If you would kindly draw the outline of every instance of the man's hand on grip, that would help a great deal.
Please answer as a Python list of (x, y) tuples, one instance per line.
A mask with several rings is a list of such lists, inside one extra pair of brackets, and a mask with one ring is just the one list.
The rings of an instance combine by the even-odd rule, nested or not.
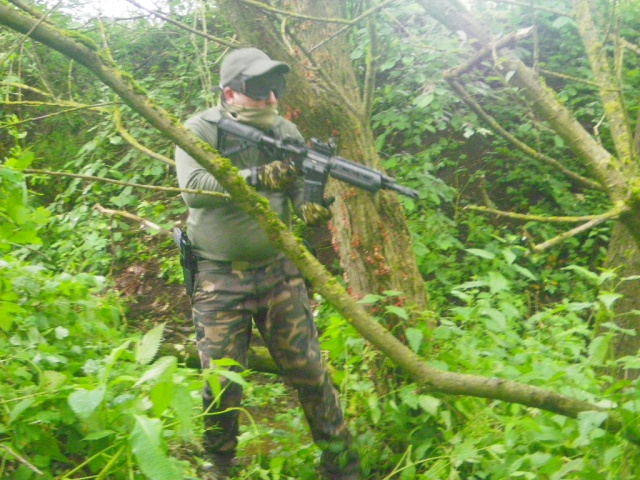
[(291, 186), (295, 181), (299, 174), (298, 170), (293, 163), (287, 160), (283, 161), (278, 160), (261, 166), (252, 168), (249, 178), (247, 180), (249, 184), (259, 189), (270, 190), (284, 190)]

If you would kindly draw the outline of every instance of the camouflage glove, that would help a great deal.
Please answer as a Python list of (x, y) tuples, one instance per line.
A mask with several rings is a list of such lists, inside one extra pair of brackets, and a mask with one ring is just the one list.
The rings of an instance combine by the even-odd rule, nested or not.
[(283, 190), (291, 186), (295, 181), (298, 176), (298, 171), (294, 164), (288, 161), (279, 161), (279, 160), (257, 167), (251, 168), (246, 182), (258, 189), (273, 190)]
[(318, 224), (325, 223), (331, 219), (332, 214), (328, 208), (324, 206), (317, 203), (307, 203), (301, 206), (301, 210), (302, 218), (306, 225), (311, 226), (320, 225)]

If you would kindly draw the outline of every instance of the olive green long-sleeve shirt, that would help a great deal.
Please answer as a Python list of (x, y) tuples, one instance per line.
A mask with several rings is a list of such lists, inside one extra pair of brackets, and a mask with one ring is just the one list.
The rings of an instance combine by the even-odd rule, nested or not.
[[(195, 254), (201, 258), (219, 261), (245, 261), (251, 263), (262, 263), (283, 255), (270, 244), (265, 233), (258, 223), (244, 211), (232, 200), (209, 195), (182, 193), (183, 198), (188, 207), (187, 233), (193, 245)], [(217, 192), (225, 192), (218, 181), (181, 148), (177, 147), (175, 156), (178, 181), (181, 188)], [(184, 124), (197, 136), (217, 149), (218, 136), (217, 123), (223, 114), (219, 105), (191, 118)], [(272, 208), (287, 226), (291, 223), (291, 201), (298, 210), (302, 197), (302, 181), (289, 191), (260, 191), (259, 193), (268, 199)], [(251, 146), (229, 156), (234, 165), (244, 173), (252, 167), (267, 164), (274, 160), (256, 146)], [(277, 138), (291, 138), (304, 141), (295, 125), (278, 115), (270, 133)]]

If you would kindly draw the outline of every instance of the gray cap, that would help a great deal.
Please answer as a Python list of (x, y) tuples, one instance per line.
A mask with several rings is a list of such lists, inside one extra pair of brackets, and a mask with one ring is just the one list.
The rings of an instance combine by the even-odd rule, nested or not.
[(220, 86), (225, 87), (235, 80), (239, 80), (241, 77), (250, 78), (259, 76), (269, 72), (285, 74), (289, 72), (290, 68), (288, 64), (270, 59), (268, 55), (262, 51), (256, 48), (241, 48), (227, 55), (223, 61), (220, 70)]

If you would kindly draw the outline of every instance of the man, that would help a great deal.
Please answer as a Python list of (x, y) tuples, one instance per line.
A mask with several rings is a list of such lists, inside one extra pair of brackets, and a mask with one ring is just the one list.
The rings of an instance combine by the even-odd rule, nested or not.
[[(351, 436), (345, 424), (338, 395), (322, 362), (318, 338), (303, 279), (293, 263), (269, 243), (265, 231), (230, 199), (196, 194), (182, 194), (189, 209), (188, 236), (198, 260), (192, 302), (193, 317), (202, 369), (209, 368), (212, 360), (230, 358), (246, 366), (253, 320), (278, 366), (296, 389), (314, 440), (322, 450), (320, 471), (324, 478), (346, 480), (359, 478), (359, 460), (357, 452), (351, 447)], [(231, 118), (259, 129), (277, 138), (303, 142), (302, 136), (292, 123), (277, 114), (277, 106), (285, 87), (285, 75), (291, 70), (286, 63), (272, 60), (257, 48), (242, 48), (226, 56), (220, 68), (221, 97), (218, 105), (188, 120), (185, 125), (199, 137), (230, 158), (244, 179), (266, 198), (285, 224), (290, 224), (290, 201), (304, 221), (313, 222), (329, 213), (320, 205), (302, 205), (302, 183), (294, 166), (285, 159), (274, 159), (268, 152), (219, 132), (216, 125), (221, 118)], [(226, 478), (235, 458), (238, 432), (238, 408), (242, 395), (241, 386), (221, 378), (224, 389), (220, 399), (214, 399), (209, 384), (203, 389), (203, 405), (206, 412), (204, 446), (219, 477)], [(218, 181), (181, 149), (176, 149), (176, 166), (180, 188), (224, 192)]]

